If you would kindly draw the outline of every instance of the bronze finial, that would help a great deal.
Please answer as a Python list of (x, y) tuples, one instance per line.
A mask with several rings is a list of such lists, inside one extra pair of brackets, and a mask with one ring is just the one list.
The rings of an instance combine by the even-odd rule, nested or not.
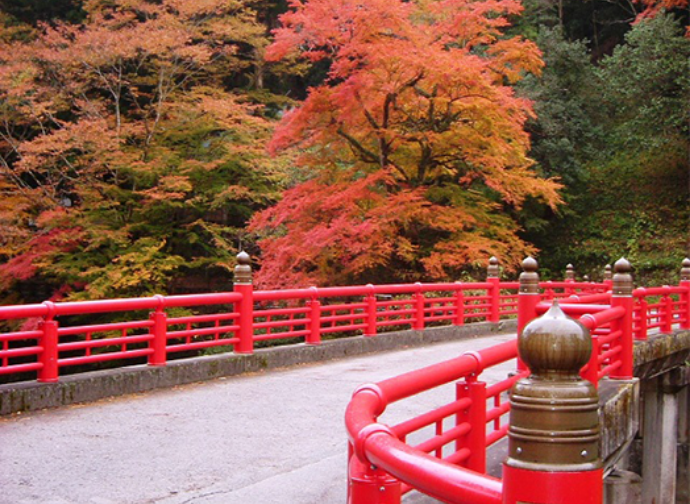
[(574, 281), (575, 279), (575, 272), (574, 267), (572, 264), (568, 264), (566, 267), (565, 279), (569, 281), (571, 280)]
[(604, 276), (604, 280), (612, 280), (612, 268), (610, 264), (607, 264), (605, 267)]
[(519, 293), (528, 294), (539, 294), (539, 276), (537, 272), (538, 268), (538, 262), (532, 257), (530, 256), (523, 260), (522, 265), (523, 271), (519, 277)]
[(577, 321), (566, 316), (555, 301), (553, 306), (541, 317), (534, 320), (526, 326), (518, 340), (519, 355), (532, 372), (530, 377), (520, 379), (513, 387), (510, 397), (511, 406), (509, 434), (509, 456), (505, 464), (518, 468), (543, 471), (584, 471), (600, 468), (599, 441), (598, 393), (592, 384), (580, 378), (579, 371), (588, 361), (592, 346), (589, 331)]
[(681, 281), (690, 281), (690, 258), (686, 258), (682, 261), (681, 276)]
[(633, 279), (631, 273), (632, 269), (631, 265), (627, 259), (621, 257), (614, 265), (614, 271), (612, 289), (612, 294), (615, 296), (632, 296), (633, 288)]
[(489, 260), (489, 264), (487, 268), (487, 278), (498, 278), (500, 275), (499, 260), (493, 255)]
[(237, 261), (237, 264), (234, 269), (234, 284), (245, 284), (252, 285), (252, 276), (251, 259), (249, 255), (245, 251), (241, 251), (236, 257)]

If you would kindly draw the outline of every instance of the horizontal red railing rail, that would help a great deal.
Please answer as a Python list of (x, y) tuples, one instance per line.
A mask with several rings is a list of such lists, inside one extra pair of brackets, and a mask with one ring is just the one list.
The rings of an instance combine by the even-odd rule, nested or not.
[[(375, 285), (254, 291), (250, 285), (239, 286), (235, 292), (55, 303), (0, 307), (0, 320), (21, 322), (36, 319), (35, 329), (8, 331), (0, 334), (0, 375), (10, 375), (4, 379), (28, 379), (26, 372), (37, 371), (39, 381), (56, 381), (60, 368), (70, 368), (74, 371), (89, 370), (88, 366), (101, 362), (116, 361), (122, 365), (146, 359), (150, 365), (165, 365), (168, 359), (216, 347), (243, 353), (252, 352), (255, 344), (262, 342), (273, 344), (301, 341), (318, 345), (324, 338), (362, 334), (373, 337), (380, 332), (402, 329), (422, 329), (431, 325), (446, 324), (461, 325), (472, 322), (495, 322), (518, 314), (518, 282), (501, 282), (495, 277), (483, 282), (460, 282)], [(566, 282), (545, 282), (557, 297), (573, 297), (574, 293), (597, 292), (603, 284)], [(85, 319), (104, 316), (117, 322), (84, 323)], [(149, 311), (148, 317), (141, 318), (141, 311)], [(80, 319), (73, 326), (69, 317)]]
[[(517, 314), (517, 282), (499, 282), (496, 277), (484, 282), (427, 283), (355, 286), (256, 291), (249, 285), (238, 286), (234, 292), (175, 296), (162, 296), (77, 302), (45, 302), (40, 304), (0, 307), (0, 320), (14, 321), (16, 326), (34, 320), (35, 329), (7, 331), (0, 334), (0, 375), (9, 375), (5, 379), (27, 379), (26, 372), (37, 371), (39, 381), (51, 382), (59, 379), (60, 369), (69, 368), (75, 371), (89, 370), (90, 365), (112, 361), (125, 365), (146, 359), (150, 365), (165, 365), (168, 359), (219, 346), (238, 352), (252, 352), (255, 344), (261, 342), (281, 343), (299, 341), (318, 345), (322, 338), (362, 334), (373, 337), (380, 332), (402, 329), (423, 329), (429, 325), (454, 324), (485, 321), (494, 322)], [(99, 322), (88, 321), (100, 318)]]

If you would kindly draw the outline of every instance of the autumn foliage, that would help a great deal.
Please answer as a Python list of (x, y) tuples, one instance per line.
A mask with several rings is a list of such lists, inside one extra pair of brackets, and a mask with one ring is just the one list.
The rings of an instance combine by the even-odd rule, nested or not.
[(518, 237), (519, 226), (512, 214), (530, 197), (554, 207), (560, 203), (557, 181), (540, 178), (530, 168), (529, 139), (523, 128), (532, 111), (530, 102), (517, 96), (512, 86), (527, 73), (539, 73), (542, 64), (537, 46), (519, 37), (506, 38), (501, 32), (508, 24), (507, 17), (521, 13), (520, 3), (512, 0), (444, 0), (440, 1), (362, 0), (293, 0), (266, 54), (271, 61), (294, 56), (329, 67), (326, 82), (311, 89), (305, 102), (284, 116), (269, 146), (275, 152), (298, 148), (298, 162), (305, 180), (287, 191), (280, 203), (254, 217), (251, 227), (262, 236), (263, 265), (258, 281), (269, 286), (340, 283), (366, 280), (452, 279), (490, 255), (498, 255), (509, 268), (534, 249)]
[[(256, 21), (250, 2), (217, 0), (167, 0), (156, 2), (142, 0), (86, 1), (87, 19), (81, 24), (56, 23), (40, 26), (29, 41), (7, 41), (0, 46), (0, 191), (3, 195), (0, 211), (3, 235), (0, 239), (0, 290), (26, 293), (39, 299), (74, 288), (89, 297), (142, 294), (200, 288), (208, 290), (214, 279), (227, 283), (244, 225), (251, 213), (274, 199), (276, 163), (265, 156), (264, 146), (272, 127), (261, 115), (260, 106), (230, 84), (234, 76), (249, 69), (267, 44), (264, 27)], [(29, 292), (39, 284), (43, 293)]]

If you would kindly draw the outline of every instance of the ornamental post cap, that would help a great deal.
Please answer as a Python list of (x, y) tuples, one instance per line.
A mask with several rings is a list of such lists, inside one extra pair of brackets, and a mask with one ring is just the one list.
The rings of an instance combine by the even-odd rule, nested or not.
[(529, 256), (523, 260), (522, 265), (523, 271), (519, 277), (519, 294), (539, 294), (539, 276), (537, 272), (538, 267), (538, 263), (533, 257)]
[(612, 278), (612, 266), (609, 264), (605, 265), (604, 278), (606, 280), (611, 280)]
[(237, 254), (236, 258), (239, 265), (251, 265), (251, 258), (247, 252), (243, 250)]
[(251, 258), (248, 253), (244, 251), (240, 251), (236, 256), (237, 264), (234, 269), (234, 283), (239, 284), (252, 284), (252, 277)]
[(681, 276), (681, 280), (686, 281), (690, 281), (690, 258), (686, 258), (682, 261)]
[(527, 325), (518, 339), (518, 349), (520, 356), (532, 372), (531, 376), (520, 378), (510, 392), (509, 453), (505, 465), (526, 470), (545, 472), (569, 471), (574, 472), (597, 470), (602, 466), (599, 448), (600, 436), (598, 394), (593, 385), (579, 376), (579, 371), (589, 360), (592, 347), (590, 333), (582, 324), (566, 315), (555, 301), (547, 312)]
[(626, 258), (622, 257), (614, 263), (614, 273), (629, 273), (632, 271), (632, 267), (629, 261)]
[(536, 260), (531, 256), (529, 256), (523, 260), (522, 265), (522, 269), (526, 272), (536, 272), (538, 268), (538, 264)]
[(622, 296), (632, 296), (633, 288), (633, 278), (631, 274), (632, 267), (629, 261), (622, 256), (614, 265), (614, 270), (612, 290), (613, 295)]
[(500, 272), (498, 259), (494, 256), (491, 256), (489, 260), (489, 264), (487, 268), (487, 278), (495, 278), (499, 277)]
[(521, 358), (529, 368), (533, 374), (546, 378), (550, 376), (576, 375), (579, 371), (588, 361), (590, 357), (592, 346), (589, 330), (576, 320), (567, 316), (560, 307), (556, 299), (545, 314), (529, 323), (524, 329), (518, 340), (518, 350)]
[(566, 267), (566, 279), (569, 280), (574, 280), (575, 278), (575, 272), (574, 267), (570, 262)]

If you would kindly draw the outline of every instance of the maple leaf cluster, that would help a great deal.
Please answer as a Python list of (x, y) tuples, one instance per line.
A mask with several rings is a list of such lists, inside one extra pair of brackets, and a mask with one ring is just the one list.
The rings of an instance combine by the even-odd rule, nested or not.
[(263, 147), (273, 130), (258, 105), (232, 85), (225, 84), (231, 75), (249, 72), (268, 44), (264, 26), (258, 22), (248, 0), (191, 0), (85, 2), (86, 18), (80, 25), (58, 22), (39, 26), (30, 40), (0, 42), (0, 187), (3, 197), (0, 212), (4, 232), (0, 244), (0, 289), (6, 293), (22, 291), (25, 299), (42, 300), (53, 292), (67, 292), (72, 298), (135, 295), (193, 289), (208, 290), (211, 282), (229, 282), (237, 246), (247, 219), (256, 209), (265, 207), (277, 197), (274, 181), (281, 169), (280, 160), (269, 159)]
[(534, 249), (518, 237), (519, 226), (510, 213), (531, 197), (554, 207), (561, 203), (558, 181), (540, 178), (531, 168), (525, 122), (533, 114), (530, 102), (516, 95), (512, 86), (527, 73), (539, 73), (542, 66), (539, 49), (526, 39), (503, 36), (508, 16), (520, 14), (521, 5), (515, 0), (442, 0), (438, 1), (366, 0), (292, 0), (266, 56), (270, 60), (295, 57), (328, 64), (328, 76), (324, 84), (311, 88), (305, 101), (285, 115), (269, 146), (273, 153), (296, 148), (299, 152), (298, 162), (308, 181), (287, 190), (282, 201), (254, 217), (251, 226), (259, 235), (264, 261), (257, 281), (264, 286), (323, 284), (386, 279), (386, 270), (396, 278), (454, 279), (465, 269), (491, 255), (499, 255), (509, 269)]

